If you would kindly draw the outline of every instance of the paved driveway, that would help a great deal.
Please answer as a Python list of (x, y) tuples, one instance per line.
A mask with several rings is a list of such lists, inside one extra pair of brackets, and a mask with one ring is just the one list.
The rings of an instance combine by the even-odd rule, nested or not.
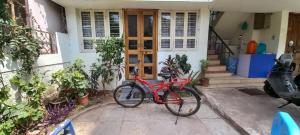
[(145, 103), (137, 108), (123, 108), (115, 104), (110, 104), (93, 110), (85, 113), (73, 120), (74, 127), (77, 135), (236, 135), (240, 134), (229, 125), (206, 105), (203, 103), (200, 110), (197, 114), (190, 117), (182, 118), (184, 117), (179, 117), (178, 123), (179, 124), (175, 125), (176, 116), (175, 116), (168, 112), (164, 105), (158, 105), (151, 103)]
[(292, 104), (288, 105), (283, 108), (277, 108), (287, 102), (280, 99), (271, 98), (271, 97), (267, 95), (261, 90), (250, 88), (242, 88), (242, 90), (248, 90), (253, 94), (248, 94), (244, 92), (240, 89), (232, 88), (220, 88), (218, 89), (214, 89), (203, 91), (204, 95), (205, 95), (208, 103), (209, 103), (228, 119), (233, 123), (239, 127), (242, 131), (252, 135), (266, 135), (270, 134), (272, 124), (275, 114), (279, 111), (287, 112), (293, 117), (296, 122), (300, 125), (300, 108)]

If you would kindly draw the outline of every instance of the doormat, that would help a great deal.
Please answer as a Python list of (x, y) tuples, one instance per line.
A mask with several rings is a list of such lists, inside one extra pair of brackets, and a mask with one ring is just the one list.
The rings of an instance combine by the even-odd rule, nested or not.
[(262, 95), (266, 95), (264, 94), (266, 93), (261, 90), (254, 88), (242, 88), (238, 89), (238, 90), (251, 96)]

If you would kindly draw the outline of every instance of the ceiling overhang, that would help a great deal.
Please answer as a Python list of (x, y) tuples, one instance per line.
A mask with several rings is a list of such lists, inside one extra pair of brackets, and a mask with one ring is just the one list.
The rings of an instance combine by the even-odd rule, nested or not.
[(257, 13), (276, 12), (280, 11), (285, 10), (292, 12), (300, 12), (300, 0), (52, 0), (55, 2), (65, 7), (70, 7), (90, 9), (111, 9), (134, 8), (157, 9), (183, 10), (190, 10), (199, 9), (203, 7), (207, 7), (213, 10), (222, 11), (227, 11), (248, 12)]

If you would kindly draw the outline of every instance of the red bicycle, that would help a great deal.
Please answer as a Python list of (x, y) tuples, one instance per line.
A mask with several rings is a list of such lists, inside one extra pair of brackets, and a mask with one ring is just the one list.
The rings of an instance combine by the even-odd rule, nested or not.
[(199, 110), (201, 102), (200, 103), (201, 97), (192, 89), (185, 86), (193, 80), (190, 77), (186, 78), (174, 78), (168, 73), (159, 73), (158, 75), (165, 79), (157, 83), (153, 84), (147, 81), (140, 78), (137, 73), (136, 68), (133, 73), (134, 73), (134, 78), (132, 82), (118, 86), (114, 91), (113, 96), (116, 103), (124, 107), (132, 108), (140, 105), (144, 101), (146, 94), (146, 89), (151, 90), (147, 94), (152, 92), (153, 96), (153, 101), (157, 104), (164, 104), (167, 109), (173, 114), (177, 116), (181, 116), (184, 117), (189, 116), (195, 114)]

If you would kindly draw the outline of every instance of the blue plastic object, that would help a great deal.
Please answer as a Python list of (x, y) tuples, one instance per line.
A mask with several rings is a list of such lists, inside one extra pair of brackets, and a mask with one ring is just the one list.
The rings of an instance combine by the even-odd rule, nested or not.
[(269, 72), (272, 68), (275, 62), (274, 60), (276, 57), (276, 55), (274, 54), (254, 54), (250, 56), (252, 57), (251, 58), (249, 72), (249, 78), (262, 78), (267, 77), (267, 76)]
[(234, 57), (229, 57), (227, 60), (227, 67), (229, 72), (235, 74), (236, 74), (238, 61), (238, 58)]
[(256, 49), (256, 54), (265, 54), (266, 52), (266, 44), (262, 42), (261, 41), (258, 45), (258, 47)]
[(293, 119), (288, 113), (284, 112), (278, 112), (274, 118), (272, 126), (271, 135), (300, 135), (300, 130), (296, 123)]
[(75, 135), (75, 133), (71, 120), (67, 119), (62, 123), (60, 124), (48, 135), (59, 135), (61, 131), (62, 132), (63, 130), (63, 134), (66, 135)]

